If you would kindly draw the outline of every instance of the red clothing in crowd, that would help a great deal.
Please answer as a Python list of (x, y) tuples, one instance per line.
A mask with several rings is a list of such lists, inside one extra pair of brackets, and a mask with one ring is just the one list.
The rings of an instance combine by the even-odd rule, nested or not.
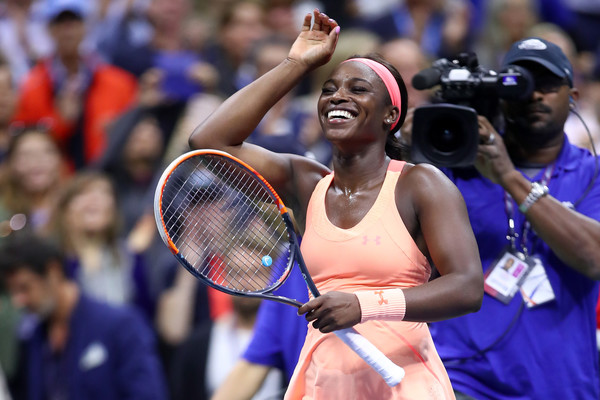
[[(90, 71), (89, 83), (82, 97), (83, 101), (83, 119), (81, 123), (83, 160), (87, 164), (98, 159), (104, 150), (107, 142), (105, 134), (106, 125), (113, 119), (130, 106), (137, 92), (137, 82), (134, 76), (119, 68), (106, 64), (99, 64)], [(72, 158), (74, 154), (69, 154), (69, 142), (77, 131), (77, 121), (67, 121), (62, 118), (55, 103), (56, 91), (50, 70), (53, 63), (45, 61), (35, 66), (26, 78), (21, 89), (15, 120), (27, 124), (46, 124), (68, 157)]]

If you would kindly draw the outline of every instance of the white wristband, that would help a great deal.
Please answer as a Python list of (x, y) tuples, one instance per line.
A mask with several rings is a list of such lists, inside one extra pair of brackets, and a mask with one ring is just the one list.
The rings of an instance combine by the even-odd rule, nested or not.
[(403, 320), (406, 312), (406, 303), (404, 294), (402, 289), (396, 288), (392, 289), (360, 291), (354, 293), (358, 298), (361, 309), (361, 322), (375, 319), (384, 320), (394, 320), (399, 321)]

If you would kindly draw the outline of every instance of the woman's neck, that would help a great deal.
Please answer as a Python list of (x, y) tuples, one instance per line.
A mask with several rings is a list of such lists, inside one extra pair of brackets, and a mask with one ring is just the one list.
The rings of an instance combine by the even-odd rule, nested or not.
[(375, 186), (380, 185), (385, 176), (385, 172), (391, 159), (386, 156), (384, 152), (345, 155), (339, 151), (335, 151), (333, 159), (333, 168), (335, 173), (334, 186), (339, 190), (354, 192), (359, 191)]

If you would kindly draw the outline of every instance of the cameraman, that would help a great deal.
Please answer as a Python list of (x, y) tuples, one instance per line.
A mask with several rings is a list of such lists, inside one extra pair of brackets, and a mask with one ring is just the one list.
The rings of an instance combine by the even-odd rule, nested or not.
[(478, 244), (485, 275), (486, 293), (480, 312), (431, 324), (432, 335), (459, 399), (600, 399), (595, 309), (600, 273), (600, 182), (597, 178), (598, 160), (587, 151), (570, 144), (562, 129), (579, 92), (573, 86), (572, 66), (557, 45), (537, 38), (528, 38), (513, 44), (503, 60), (503, 65), (516, 64), (530, 71), (535, 81), (533, 93), (526, 101), (502, 101), (505, 130), (499, 133), (485, 117), (478, 116), (480, 141), (474, 167), (444, 169), (464, 196)]

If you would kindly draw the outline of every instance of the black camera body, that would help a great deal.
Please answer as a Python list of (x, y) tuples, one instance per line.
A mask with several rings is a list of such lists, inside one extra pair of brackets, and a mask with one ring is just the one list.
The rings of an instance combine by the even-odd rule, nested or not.
[(511, 64), (499, 72), (486, 69), (480, 66), (474, 53), (461, 53), (456, 59), (440, 59), (434, 62), (431, 67), (421, 71), (412, 78), (414, 89), (423, 90), (439, 85), (440, 89), (436, 91), (431, 104), (416, 108), (413, 119), (411, 153), (411, 161), (417, 163), (426, 162), (441, 167), (463, 167), (473, 165), (479, 141), (477, 114), (484, 115), (492, 124), (497, 125), (501, 119), (499, 104), (500, 99), (511, 100), (524, 100), (531, 96), (534, 85), (533, 77), (525, 68)]

